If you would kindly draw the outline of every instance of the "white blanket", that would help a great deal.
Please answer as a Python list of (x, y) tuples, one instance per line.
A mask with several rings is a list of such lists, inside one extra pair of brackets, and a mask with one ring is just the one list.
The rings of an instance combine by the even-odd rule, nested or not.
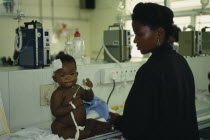
[[(60, 139), (58, 136), (59, 135), (52, 134), (50, 128), (46, 129), (41, 129), (34, 127), (28, 127), (30, 128), (23, 129), (14, 133), (8, 133), (4, 135), (0, 136), (0, 140), (65, 140), (61, 137)], [(117, 139), (112, 137), (119, 136), (123, 135), (121, 134), (117, 134), (120, 132), (114, 132), (107, 135), (108, 133), (103, 136), (101, 135), (96, 136), (95, 138), (88, 138), (90, 139), (99, 139), (99, 136), (101, 136), (104, 138), (100, 138), (102, 139), (107, 138), (105, 139), (109, 138), (109, 140), (123, 140), (125, 139), (122, 137), (119, 139), (118, 137)], [(68, 140), (74, 140), (76, 139), (72, 139), (68, 138), (70, 139), (65, 139)]]
[[(49, 129), (44, 129), (34, 128), (33, 127), (29, 128), (23, 129), (17, 132), (13, 133), (7, 134), (0, 136), (0, 140), (65, 140), (61, 137), (60, 139), (57, 135), (52, 134), (51, 130)], [(73, 139), (66, 139), (69, 140), (75, 140)]]

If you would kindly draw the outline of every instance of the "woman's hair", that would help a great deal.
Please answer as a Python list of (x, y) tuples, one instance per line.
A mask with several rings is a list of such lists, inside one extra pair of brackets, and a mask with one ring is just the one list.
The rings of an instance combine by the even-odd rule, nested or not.
[(66, 54), (63, 52), (59, 52), (57, 56), (56, 55), (55, 59), (60, 59), (62, 63), (67, 62), (75, 64), (75, 68), (76, 67), (76, 63), (75, 59), (71, 56), (67, 54)]
[(181, 30), (177, 25), (173, 24), (172, 28), (172, 32), (171, 36), (174, 37), (176, 42), (180, 41), (179, 40), (179, 37), (178, 39), (179, 36), (178, 37), (179, 34), (179, 33)]
[(168, 40), (169, 36), (170, 34), (171, 36), (172, 30), (173, 18), (174, 16), (172, 10), (165, 6), (163, 6), (153, 3), (139, 3), (134, 7), (132, 17), (133, 22), (134, 21), (139, 22), (144, 25), (148, 26), (153, 30), (158, 28), (161, 27), (165, 30), (165, 40)]

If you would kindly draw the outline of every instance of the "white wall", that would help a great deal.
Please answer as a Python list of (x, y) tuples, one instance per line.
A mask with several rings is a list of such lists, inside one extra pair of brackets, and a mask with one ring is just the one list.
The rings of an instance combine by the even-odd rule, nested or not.
[(200, 56), (202, 57), (191, 57), (187, 58), (187, 61), (192, 70), (194, 76), (196, 88), (199, 89), (207, 89), (208, 87), (208, 85), (210, 81), (208, 79), (208, 72), (210, 72), (210, 58), (208, 55), (207, 57), (203, 56), (204, 57)]
[[(103, 35), (104, 30), (107, 30), (110, 25), (113, 25), (113, 23), (117, 23), (118, 21), (118, 13), (117, 8), (120, 1), (121, 0), (96, 0), (96, 9), (92, 11), (91, 12), (91, 17), (90, 21), (91, 25), (90, 32), (91, 39), (90, 37), (91, 47), (92, 49), (91, 54), (92, 58), (96, 58), (97, 55), (102, 45)], [(102, 52), (99, 58), (103, 58), (103, 54)]]
[(18, 128), (47, 121), (51, 118), (51, 113), (49, 109), (49, 106), (40, 106), (40, 85), (49, 84), (47, 83), (52, 83), (51, 73), (49, 69), (43, 69), (41, 70), (27, 70), (13, 71), (9, 72), (9, 81), (10, 109), (10, 127), (11, 129)]

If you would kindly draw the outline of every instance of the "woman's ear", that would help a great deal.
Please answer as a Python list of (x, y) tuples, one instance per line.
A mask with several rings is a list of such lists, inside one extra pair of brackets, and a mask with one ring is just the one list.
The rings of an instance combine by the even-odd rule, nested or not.
[(158, 36), (160, 38), (164, 38), (165, 34), (165, 29), (161, 27), (160, 26), (157, 30)]
[(165, 35), (165, 29), (161, 27), (160, 27), (156, 29), (156, 36), (157, 38), (160, 42), (161, 45), (163, 41), (164, 41)]

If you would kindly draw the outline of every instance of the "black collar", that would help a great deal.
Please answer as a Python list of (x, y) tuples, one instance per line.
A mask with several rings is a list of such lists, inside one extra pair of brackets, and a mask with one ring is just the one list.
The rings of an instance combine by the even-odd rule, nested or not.
[(152, 54), (154, 54), (166, 51), (172, 50), (172, 47), (170, 43), (168, 42), (164, 42), (164, 43), (152, 51)]

